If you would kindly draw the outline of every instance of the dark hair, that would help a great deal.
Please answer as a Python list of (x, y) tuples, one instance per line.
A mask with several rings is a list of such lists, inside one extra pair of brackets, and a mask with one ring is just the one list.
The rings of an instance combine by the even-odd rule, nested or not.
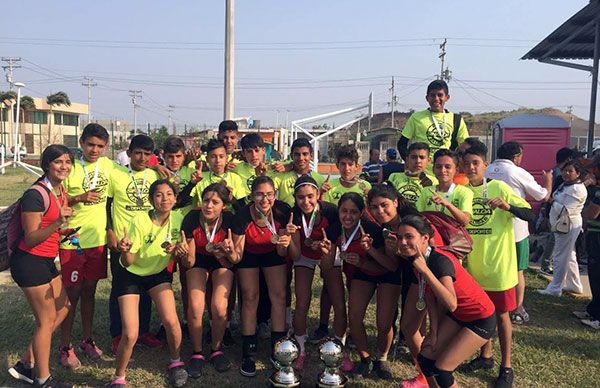
[(336, 155), (336, 159), (338, 163), (339, 163), (342, 158), (346, 158), (349, 159), (355, 163), (358, 163), (359, 159), (358, 151), (357, 150), (354, 146), (348, 145), (343, 145), (337, 150)]
[(401, 218), (400, 225), (405, 225), (410, 226), (417, 230), (419, 234), (423, 235), (427, 235), (431, 238), (435, 235), (434, 231), (431, 225), (427, 219), (421, 215), (417, 214), (411, 214), (413, 215), (408, 215)]
[(96, 123), (88, 123), (84, 128), (80, 137), (80, 142), (85, 142), (88, 138), (93, 137), (97, 137), (108, 143), (109, 139), (109, 134), (107, 130), (101, 125)]
[(367, 197), (367, 201), (369, 204), (376, 198), (380, 197), (398, 201), (398, 205), (397, 210), (399, 216), (402, 217), (409, 214), (417, 214), (417, 211), (414, 205), (401, 195), (400, 196), (398, 192), (394, 186), (390, 183), (385, 182), (380, 184), (374, 184), (371, 189), (368, 193)]
[(226, 185), (224, 179), (222, 181), (208, 185), (202, 192), (201, 199), (203, 199), (206, 194), (210, 192), (216, 193), (226, 206), (228, 204), (231, 202), (231, 192)]
[(429, 153), (430, 151), (430, 149), (429, 145), (423, 142), (414, 142), (416, 143), (412, 143), (408, 148), (408, 154), (415, 150), (425, 150)]
[(128, 150), (131, 152), (138, 148), (143, 149), (141, 150), (147, 151), (154, 152), (154, 142), (152, 138), (148, 136), (143, 134), (139, 134), (131, 138)]
[(496, 153), (496, 157), (500, 159), (506, 159), (511, 160), (515, 157), (522, 153), (523, 147), (519, 142), (515, 141), (509, 141), (502, 144), (498, 149)]
[(224, 120), (219, 124), (218, 131), (219, 134), (228, 131), (238, 131), (238, 127), (237, 123), (231, 120)]
[(369, 155), (373, 155), (371, 154), (375, 151), (380, 151), (380, 149), (378, 148), (371, 148), (369, 151)]
[(467, 155), (475, 155), (479, 156), (485, 161), (487, 161), (487, 156), (488, 150), (487, 146), (483, 143), (478, 141), (479, 142), (475, 144), (470, 147), (463, 152), (463, 158)]
[(339, 200), (338, 205), (340, 208), (342, 203), (349, 200), (354, 203), (361, 212), (365, 209), (365, 203), (363, 197), (358, 194), (359, 193), (352, 192), (348, 192), (343, 194)]
[(587, 175), (587, 171), (580, 161), (575, 159), (573, 159), (568, 161), (561, 167), (561, 171), (567, 167), (571, 165), (580, 176), (580, 179), (583, 180)]
[(259, 148), (264, 148), (265, 146), (263, 138), (258, 134), (256, 133), (249, 133), (242, 137), (240, 143), (242, 150), (245, 150)]
[(435, 152), (433, 159), (434, 164), (437, 159), (441, 157), (447, 156), (451, 158), (454, 162), (457, 167), (458, 165), (458, 158), (457, 154), (447, 149), (442, 148)]
[(176, 196), (177, 194), (177, 189), (173, 183), (168, 179), (160, 179), (155, 181), (150, 185), (149, 190), (149, 199), (152, 204), (152, 199), (159, 185), (168, 185), (173, 191)]
[(428, 94), (432, 91), (443, 89), (446, 94), (449, 94), (449, 91), (447, 83), (443, 80), (435, 80), (430, 83), (429, 84), (427, 88), (427, 94)]
[(72, 162), (74, 161), (74, 157), (72, 153), (69, 148), (61, 144), (52, 144), (45, 148), (42, 153), (40, 161), (41, 167), (45, 175), (48, 172), (51, 162), (64, 155), (68, 154)]
[(223, 141), (218, 139), (210, 139), (206, 145), (206, 152), (207, 154), (215, 150), (215, 149), (222, 148), (226, 149), (226, 147)]
[(298, 138), (292, 143), (291, 147), (291, 151), (289, 152), (293, 153), (294, 149), (299, 148), (305, 147), (309, 148), (309, 150), (311, 154), (313, 153), (313, 149), (312, 145), (308, 139), (304, 138)]
[(297, 179), (294, 185), (294, 194), (303, 186), (307, 185), (311, 186), (316, 189), (314, 190), (319, 190), (316, 180), (309, 175), (308, 174), (304, 174)]
[(556, 163), (559, 164), (563, 163), (569, 160), (574, 158), (575, 152), (574, 150), (567, 147), (562, 147), (564, 148), (559, 149), (556, 154)]
[(275, 187), (274, 181), (270, 177), (266, 176), (257, 176), (252, 183), (251, 188), (251, 192), (254, 193), (258, 186), (265, 183), (271, 185), (274, 189)]
[(185, 150), (185, 145), (183, 141), (180, 137), (172, 135), (168, 136), (164, 143), (163, 148), (165, 154), (170, 153), (176, 153), (180, 151), (184, 152)]

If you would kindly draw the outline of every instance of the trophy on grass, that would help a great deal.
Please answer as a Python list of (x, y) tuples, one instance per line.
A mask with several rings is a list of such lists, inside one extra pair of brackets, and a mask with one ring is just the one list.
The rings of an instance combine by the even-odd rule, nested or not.
[(320, 342), (319, 349), (320, 358), (325, 365), (325, 369), (318, 376), (317, 386), (323, 388), (344, 387), (348, 381), (348, 379), (340, 370), (340, 368), (344, 354), (344, 347), (341, 341), (335, 338), (327, 337)]
[(299, 355), (299, 346), (296, 341), (288, 337), (284, 337), (276, 342), (273, 349), (273, 357), (276, 362), (276, 370), (268, 379), (270, 386), (279, 388), (298, 387), (300, 384), (300, 377), (293, 368), (292, 365)]

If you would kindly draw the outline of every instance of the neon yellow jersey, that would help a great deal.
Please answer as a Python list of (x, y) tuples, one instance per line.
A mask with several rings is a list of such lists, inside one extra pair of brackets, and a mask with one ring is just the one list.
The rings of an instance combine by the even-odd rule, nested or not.
[[(172, 174), (169, 180), (175, 185), (179, 192), (190, 182), (192, 173), (196, 170), (187, 166), (182, 166), (178, 171)], [(191, 204), (186, 206), (172, 211), (179, 213), (183, 216), (187, 215), (192, 208)]]
[[(123, 239), (123, 228), (128, 226), (132, 218), (137, 214), (147, 212), (152, 209), (148, 195), (150, 185), (159, 178), (159, 174), (153, 170), (147, 168), (142, 171), (133, 171), (133, 175), (135, 182), (129, 174), (128, 166), (116, 166), (112, 172), (109, 181), (109, 187), (108, 196), (113, 198), (112, 211), (113, 230), (119, 239)], [(140, 193), (142, 202), (141, 207), (138, 203), (138, 198), (137, 189)]]
[[(447, 200), (460, 210), (472, 215), (473, 211), (473, 192), (464, 186), (456, 185), (455, 186)], [(429, 187), (422, 190), (421, 194), (418, 199), (415, 205), (418, 211), (441, 211), (442, 207), (437, 205), (431, 201), (433, 187)], [(446, 215), (452, 216), (451, 212), (446, 208), (442, 209)], [(440, 196), (445, 198), (448, 193), (437, 191)]]
[[(106, 225), (107, 221), (106, 212), (106, 201), (108, 196), (109, 184), (109, 178), (113, 169), (118, 165), (114, 162), (106, 157), (101, 157), (94, 163), (90, 163), (84, 160), (83, 163), (85, 167), (83, 167), (80, 160), (74, 161), (70, 175), (63, 183), (68, 197), (74, 197), (82, 194), (94, 188), (99, 192), (100, 198), (98, 202), (90, 203), (79, 202), (72, 206), (73, 210), (73, 216), (68, 219), (69, 228), (73, 228), (80, 227), (79, 234), (79, 240), (82, 248), (92, 248), (102, 246), (106, 244)], [(61, 244), (61, 249), (74, 249), (77, 248), (68, 242)]]
[[(235, 163), (239, 163), (240, 161), (239, 160), (234, 158), (232, 154), (227, 154), (228, 158), (227, 162), (229, 163), (233, 162)], [(197, 169), (196, 168), (196, 160), (192, 160), (188, 163), (187, 167), (191, 168), (193, 170)], [(207, 156), (206, 154), (202, 154), (199, 159), (202, 161), (205, 166), (207, 166)]]
[(199, 181), (190, 194), (193, 203), (198, 204), (202, 203), (202, 198), (201, 198), (203, 190), (211, 184), (220, 182), (225, 179), (226, 184), (232, 191), (233, 196), (237, 199), (244, 198), (246, 195), (245, 184), (239, 176), (233, 172), (229, 172), (220, 176), (211, 172), (202, 172), (203, 179)]
[[(394, 173), (389, 176), (388, 180), (395, 186), (399, 193), (406, 199), (413, 204), (415, 204), (420, 196), (423, 189), (423, 187), (421, 183), (421, 179), (417, 176), (411, 177), (402, 172), (403, 173)], [(436, 177), (432, 175), (426, 173), (427, 177), (432, 181), (432, 188), (439, 183)]]
[(133, 264), (125, 268), (130, 272), (142, 276), (147, 276), (159, 273), (166, 268), (169, 263), (171, 255), (164, 252), (164, 248), (160, 246), (166, 241), (179, 242), (181, 233), (180, 231), (183, 218), (181, 214), (175, 212), (171, 212), (170, 221), (161, 227), (153, 223), (150, 215), (154, 211), (149, 211), (137, 214), (131, 219), (128, 230), (129, 237), (132, 243), (130, 252), (135, 254), (135, 259)]
[[(256, 177), (255, 167), (246, 162), (241, 162), (237, 164), (236, 168), (231, 171), (237, 174), (241, 178), (244, 183), (245, 181), (246, 196), (250, 195), (251, 191), (251, 187), (253, 182)], [(278, 174), (269, 169), (266, 174), (266, 175), (272, 178), (275, 184), (275, 189), (278, 190), (280, 183), (280, 179), (276, 175)]]
[[(301, 176), (295, 171), (287, 171), (289, 172), (275, 173), (274, 176), (279, 180), (278, 195), (278, 199), (286, 203), (291, 206), (294, 206), (295, 201), (294, 196), (294, 188), (296, 180)], [(322, 175), (315, 171), (311, 171), (310, 175), (316, 182), (319, 187), (320, 188), (325, 179)]]
[(330, 179), (330, 183), (332, 187), (330, 190), (323, 194), (322, 200), (328, 202), (338, 205), (339, 200), (344, 193), (353, 192), (357, 193), (366, 199), (364, 193), (365, 190), (370, 190), (372, 186), (367, 180), (359, 179), (352, 187), (346, 187), (342, 185), (339, 178)]
[(501, 197), (511, 206), (531, 208), (529, 204), (519, 196), (504, 182), (497, 180), (487, 182), (487, 195), (484, 196), (484, 184), (473, 188), (470, 184), (466, 187), (474, 192), (473, 205), (473, 213), (467, 229), (473, 240), (473, 249), (467, 260), (467, 270), (485, 291), (505, 291), (515, 286), (518, 282), (516, 249), (513, 226), (513, 216), (510, 212), (499, 209), (492, 210), (486, 202), (490, 199)]

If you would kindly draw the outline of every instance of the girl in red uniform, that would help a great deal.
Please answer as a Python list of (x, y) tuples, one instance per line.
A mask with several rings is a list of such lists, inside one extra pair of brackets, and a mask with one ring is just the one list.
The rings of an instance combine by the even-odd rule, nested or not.
[(453, 371), (493, 336), (496, 325), (496, 318), (494, 306), (489, 297), (461, 265), (459, 261), (438, 252), (429, 245), (434, 232), (429, 223), (424, 217), (417, 215), (410, 215), (402, 218), (397, 234), (398, 242), (398, 253), (412, 264), (418, 283), (418, 296), (415, 308), (420, 311), (427, 309), (430, 319), (430, 330), (423, 341), (418, 358), (419, 365), (430, 386), (438, 386), (444, 388), (457, 386), (453, 377)]
[(297, 259), (299, 255), (299, 236), (293, 237), (297, 229), (293, 223), (291, 209), (286, 203), (276, 200), (274, 182), (269, 176), (259, 176), (252, 182), (251, 193), (252, 201), (237, 213), (232, 228), (234, 249), (233, 262), (238, 262), (237, 267), (242, 294), (241, 320), (242, 344), (242, 360), (239, 373), (250, 378), (256, 375), (255, 358), (257, 342), (256, 329), (256, 318), (258, 303), (259, 271), (263, 271), (268, 287), (268, 292), (271, 303), (271, 318), (272, 322), (271, 345), (285, 335), (287, 272), (286, 258)]
[[(66, 231), (61, 229), (65, 227), (67, 218), (72, 215), (72, 209), (68, 207), (67, 198), (62, 182), (69, 176), (72, 167), (73, 157), (68, 148), (62, 145), (50, 145), (42, 153), (41, 166), (45, 174), (26, 191), (20, 201), (20, 213), (23, 235), (10, 258), (11, 276), (24, 293), (32, 309), (36, 324), (33, 336), (28, 348), (22, 359), (9, 369), (9, 374), (14, 378), (25, 381), (36, 387), (50, 387), (67, 386), (56, 381), (50, 374), (49, 361), (52, 334), (69, 313), (70, 304), (59, 273), (53, 261), (58, 256), (59, 240)], [(36, 379), (33, 373), (34, 365)]]

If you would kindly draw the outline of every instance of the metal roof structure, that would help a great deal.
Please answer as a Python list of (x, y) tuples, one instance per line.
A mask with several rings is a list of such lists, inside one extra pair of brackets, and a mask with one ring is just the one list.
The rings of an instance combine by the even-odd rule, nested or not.
[(546, 129), (553, 128), (569, 128), (569, 123), (563, 118), (557, 115), (541, 114), (520, 114), (507, 117), (501, 120), (496, 124), (503, 128), (542, 128)]
[[(589, 4), (570, 18), (522, 57), (523, 60), (534, 59), (540, 62), (592, 72), (592, 78), (589, 123), (588, 132), (587, 149), (591, 151), (594, 138), (594, 130), (600, 54), (600, 0), (590, 0)], [(567, 62), (566, 60), (586, 60), (593, 59), (591, 66), (580, 63)]]

